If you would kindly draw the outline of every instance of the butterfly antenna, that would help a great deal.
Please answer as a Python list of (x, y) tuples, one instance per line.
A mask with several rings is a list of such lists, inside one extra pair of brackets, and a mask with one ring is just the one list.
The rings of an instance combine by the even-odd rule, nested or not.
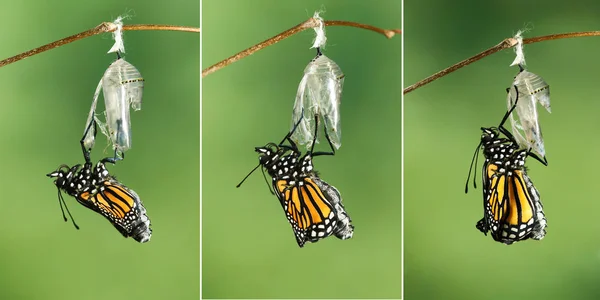
[(249, 172), (237, 186), (236, 184), (236, 188), (239, 188), (244, 182), (257, 168), (261, 166), (259, 163), (258, 165)]
[[(78, 225), (75, 222), (69, 210), (60, 190), (59, 188), (58, 191), (58, 197), (59, 203), (63, 217), (63, 218), (66, 223), (67, 219), (64, 211), (66, 210), (75, 228), (78, 230), (80, 229)], [(63, 207), (63, 203), (64, 205), (64, 210)]]
[(477, 171), (478, 162), (478, 159), (479, 155), (475, 155), (475, 165), (474, 170), (473, 183), (475, 190), (476, 188)]
[[(477, 167), (477, 163), (478, 155), (479, 150), (482, 144), (482, 141), (480, 141), (476, 148), (471, 162), (465, 187), (465, 193), (468, 193), (468, 183), (471, 176), (471, 171), (473, 168), (473, 164), (475, 161), (475, 168)], [(475, 179), (476, 175), (476, 170), (473, 178), (474, 188), (476, 188), (476, 183)]]
[(264, 168), (262, 168), (262, 173), (266, 183), (268, 186), (271, 193), (271, 194), (275, 195), (275, 193), (271, 185), (270, 185), (268, 180), (264, 171)]

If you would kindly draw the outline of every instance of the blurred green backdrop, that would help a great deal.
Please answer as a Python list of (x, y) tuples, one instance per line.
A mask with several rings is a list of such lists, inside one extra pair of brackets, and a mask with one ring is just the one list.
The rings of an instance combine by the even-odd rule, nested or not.
[[(151, 218), (154, 235), (148, 244), (139, 244), (130, 238), (126, 239), (104, 218), (76, 203), (74, 198), (66, 196), (69, 207), (81, 229), (76, 231), (70, 223), (63, 222), (54, 185), (45, 175), (63, 163), (71, 165), (83, 162), (79, 144), (95, 88), (107, 67), (117, 57), (106, 53), (114, 43), (110, 34), (95, 36), (25, 59), (0, 69), (0, 139), (3, 145), (0, 156), (4, 157), (0, 179), (3, 191), (2, 204), (3, 216), (0, 220), (1, 254), (0, 299), (197, 299), (199, 295), (199, 56), (200, 35), (195, 33), (139, 31), (126, 31), (124, 35), (126, 51), (125, 58), (139, 69), (146, 80), (142, 111), (132, 113), (133, 144), (124, 161), (107, 168), (120, 180), (139, 194)], [(41, 45), (94, 27), (104, 21), (111, 21), (124, 12), (132, 16), (125, 24), (171, 24), (199, 27), (199, 1), (108, 1), (99, 2), (64, 1), (60, 2), (14, 2), (0, 10), (1, 59), (6, 58)], [(92, 154), (93, 161), (107, 156), (105, 138), (99, 135), (98, 142)], [(98, 111), (104, 110), (101, 98)]]
[[(340, 189), (345, 205), (356, 227), (354, 237), (344, 242), (333, 237), (299, 248), (277, 198), (270, 193), (260, 171), (253, 174), (238, 190), (234, 187), (259, 161), (253, 147), (280, 141), (289, 130), (293, 103), (304, 68), (317, 52), (310, 48), (315, 30), (307, 30), (260, 51), (208, 76), (203, 79), (202, 164), (202, 277), (202, 295), (208, 298), (399, 298), (401, 282), (401, 209), (400, 193), (401, 177), (401, 118), (401, 35), (389, 40), (379, 34), (351, 27), (327, 27), (327, 46), (323, 53), (339, 64), (346, 76), (342, 104), (342, 146), (335, 157), (317, 157), (315, 164), (323, 179)], [(391, 29), (401, 27), (401, 1), (377, 1), (227, 1), (205, 0), (203, 4), (203, 47), (202, 67), (206, 68), (238, 52), (305, 21), (317, 10), (325, 8), (324, 19), (354, 21)]]
[[(600, 104), (597, 100), (600, 38), (590, 37), (543, 42), (524, 46), (528, 70), (543, 77), (551, 86), (552, 115), (541, 109), (540, 116), (549, 164), (546, 168), (532, 159), (528, 160), (529, 174), (540, 193), (548, 221), (547, 236), (543, 241), (525, 241), (508, 246), (495, 242), (478, 231), (474, 224), (483, 216), (481, 187), (464, 195), (464, 186), (470, 161), (481, 134), (480, 126), (497, 126), (506, 110), (506, 89), (518, 71), (518, 67), (509, 67), (515, 56), (512, 49), (497, 53), (406, 95), (404, 100), (405, 166), (405, 299), (598, 299), (600, 295), (600, 228), (596, 184), (600, 159), (595, 153), (600, 149), (598, 136)], [(576, 6), (560, 1), (546, 1), (543, 5), (519, 1), (472, 1), (457, 3), (443, 1), (405, 1), (406, 20), (405, 45), (405, 87), (442, 69), (491, 47), (526, 26), (533, 29), (523, 36), (530, 37), (577, 31), (600, 30), (600, 4), (595, 1), (579, 1)]]

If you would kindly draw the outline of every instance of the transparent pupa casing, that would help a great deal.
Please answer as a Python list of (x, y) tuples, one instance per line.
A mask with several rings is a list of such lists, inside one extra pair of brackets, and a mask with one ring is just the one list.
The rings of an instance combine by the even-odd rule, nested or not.
[[(102, 88), (102, 80), (100, 80), (95, 91), (93, 100), (88, 117), (85, 124), (84, 133), (83, 144), (86, 149), (91, 150), (95, 144), (96, 128), (92, 122), (95, 120), (98, 124), (102, 124), (98, 119), (95, 114), (95, 112), (99, 95)], [(101, 129), (104, 129), (104, 126), (101, 126)]]
[(550, 92), (549, 85), (539, 76), (526, 70), (522, 70), (515, 78), (512, 85), (508, 90), (507, 105), (509, 110), (518, 99), (515, 110), (511, 113), (510, 118), (513, 134), (518, 143), (522, 148), (531, 149), (541, 155), (541, 157), (545, 157), (545, 150), (542, 133), (538, 118), (537, 103), (539, 103), (549, 112), (551, 112), (550, 101)]
[(131, 148), (131, 127), (129, 105), (136, 111), (141, 109), (144, 81), (139, 71), (133, 65), (121, 58), (119, 58), (108, 67), (102, 79), (102, 87), (105, 103), (106, 127), (100, 126), (105, 135), (109, 136), (114, 148), (122, 153)]
[(291, 124), (292, 128), (298, 123), (299, 118), (303, 118), (292, 135), (292, 139), (299, 144), (304, 145), (310, 148), (314, 139), (315, 127), (319, 126), (315, 118), (324, 124), (325, 130), (336, 149), (339, 149), (341, 145), (341, 128), (340, 111), (341, 97), (344, 79), (344, 75), (340, 68), (335, 62), (324, 55), (318, 54), (307, 66), (304, 71), (304, 75), (299, 85), (293, 110), (292, 120)]

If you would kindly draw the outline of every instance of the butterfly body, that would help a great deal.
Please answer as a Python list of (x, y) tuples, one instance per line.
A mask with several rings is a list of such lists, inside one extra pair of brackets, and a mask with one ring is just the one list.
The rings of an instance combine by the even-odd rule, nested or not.
[(525, 161), (529, 154), (529, 150), (521, 149), (511, 136), (504, 138), (500, 138), (500, 131), (496, 128), (482, 128), (483, 133), (481, 143), (485, 160), (483, 167), (483, 190), (484, 218), (477, 222), (476, 227), (486, 235), (489, 230), (494, 240), (507, 244), (531, 238), (538, 240), (542, 239), (545, 235), (546, 220), (540, 198), (539, 193), (528, 176), (525, 166)]
[(265, 147), (257, 147), (255, 151), (259, 153), (259, 162), (272, 178), (272, 187), (280, 202), (288, 220), (292, 227), (298, 244), (301, 248), (307, 242), (315, 242), (332, 235), (344, 240), (352, 237), (354, 227), (341, 202), (341, 196), (337, 189), (319, 178), (313, 166), (311, 151), (302, 156), (295, 146), (289, 147), (283, 147), (268, 143)]
[[(48, 176), (56, 179), (54, 182), (58, 189), (63, 191), (72, 196), (82, 205), (100, 214), (110, 221), (117, 230), (125, 237), (131, 237), (140, 243), (144, 243), (150, 240), (152, 232), (150, 225), (150, 221), (146, 214), (146, 210), (137, 194), (110, 175), (103, 162), (99, 162), (94, 168), (89, 162), (82, 166), (76, 165), (70, 168), (64, 165), (59, 168), (58, 170), (47, 175)], [(61, 196), (59, 192), (59, 201)]]

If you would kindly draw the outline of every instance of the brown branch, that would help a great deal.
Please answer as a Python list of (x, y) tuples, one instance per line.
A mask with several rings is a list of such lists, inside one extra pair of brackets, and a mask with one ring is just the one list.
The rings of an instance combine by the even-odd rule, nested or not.
[[(262, 42), (244, 50), (203, 70), (202, 73), (202, 78), (214, 72), (256, 52), (266, 47), (274, 44), (301, 31), (319, 26), (319, 22), (312, 17), (304, 22), (297, 25)], [(401, 30), (397, 29), (389, 30), (383, 29), (373, 26), (359, 23), (346, 21), (324, 21), (324, 26), (347, 26), (366, 29), (382, 34), (388, 38), (392, 38), (396, 33), (400, 34)]]
[[(0, 61), (0, 67), (7, 65), (31, 56), (65, 45), (81, 39), (103, 33), (115, 31), (117, 27), (114, 23), (104, 22), (94, 28), (85, 31), (50, 43), (28, 51)], [(140, 24), (136, 25), (124, 25), (123, 28), (124, 31), (138, 30), (167, 31), (200, 32), (200, 28), (170, 25)]]
[[(507, 38), (497, 45), (476, 55), (451, 66), (436, 73), (404, 89), (403, 94), (406, 94), (433, 81), (449, 74), (459, 69), (501, 50), (514, 47), (517, 43), (516, 39), (512, 38)], [(580, 32), (557, 34), (523, 39), (523, 44), (530, 44), (544, 41), (579, 37), (600, 36), (600, 31), (591, 31), (587, 32)]]
[(395, 36), (396, 33), (400, 34), (402, 30), (398, 29), (393, 29), (391, 30), (383, 29), (373, 26), (370, 25), (353, 22), (347, 21), (337, 21), (333, 20), (335, 21), (324, 21), (324, 25), (327, 26), (347, 26), (366, 29), (366, 30), (370, 30), (384, 35), (385, 36), (389, 39), (390, 39)]

